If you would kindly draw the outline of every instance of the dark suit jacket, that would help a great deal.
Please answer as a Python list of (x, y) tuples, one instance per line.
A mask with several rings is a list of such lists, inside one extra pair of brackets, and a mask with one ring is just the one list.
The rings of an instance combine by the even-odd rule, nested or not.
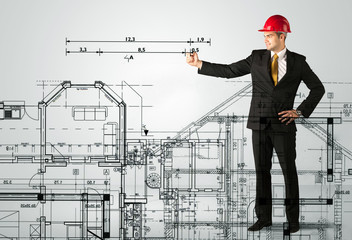
[(274, 130), (286, 132), (289, 131), (296, 131), (296, 127), (294, 121), (288, 125), (278, 120), (278, 113), (285, 110), (289, 110), (293, 109), (294, 101), (298, 87), (302, 80), (310, 90), (310, 92), (306, 99), (296, 108), (302, 112), (303, 117), (309, 117), (324, 94), (325, 90), (320, 80), (311, 69), (305, 60), (305, 56), (287, 50), (287, 72), (275, 87), (270, 72), (271, 55), (270, 51), (264, 49), (262, 50), (254, 50), (250, 56), (245, 59), (239, 61), (228, 65), (211, 63), (204, 61), (202, 67), (197, 73), (216, 77), (233, 78), (245, 75), (251, 73), (252, 79), (252, 97), (248, 120), (247, 127), (254, 130), (262, 130), (270, 124)]

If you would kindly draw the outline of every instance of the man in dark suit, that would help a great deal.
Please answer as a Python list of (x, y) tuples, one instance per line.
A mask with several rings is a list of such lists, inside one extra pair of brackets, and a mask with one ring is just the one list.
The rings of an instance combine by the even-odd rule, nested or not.
[[(286, 197), (285, 202), (287, 219), (289, 223), (289, 231), (293, 233), (299, 231), (299, 192), (297, 172), (295, 163), (296, 153), (295, 147), (296, 141), (296, 128), (294, 119), (300, 116), (309, 117), (325, 93), (322, 83), (306, 62), (304, 56), (290, 51), (285, 47), (285, 40), (290, 30), (289, 22), (282, 15), (274, 15), (267, 20), (263, 29), (259, 30), (264, 33), (266, 49), (252, 51), (251, 55), (245, 59), (228, 65), (211, 63), (199, 60), (197, 53), (187, 54), (186, 61), (192, 66), (197, 66), (199, 74), (227, 78), (239, 77), (251, 73), (253, 86), (251, 103), (248, 120), (247, 127), (252, 129), (252, 141), (256, 172), (256, 193), (255, 210), (258, 220), (247, 230), (257, 231), (272, 224), (272, 214), (271, 171), (273, 149), (275, 149), (284, 176)], [(293, 109), (294, 101), (298, 87), (302, 80), (310, 90), (309, 95), (297, 108)]]

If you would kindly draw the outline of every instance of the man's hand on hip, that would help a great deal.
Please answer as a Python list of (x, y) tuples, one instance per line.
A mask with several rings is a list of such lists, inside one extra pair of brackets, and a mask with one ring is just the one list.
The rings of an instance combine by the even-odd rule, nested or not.
[(296, 111), (297, 110), (291, 109), (293, 110), (289, 110), (283, 111), (277, 114), (280, 116), (279, 119), (282, 123), (286, 122), (286, 125), (290, 124), (293, 121), (300, 116)]

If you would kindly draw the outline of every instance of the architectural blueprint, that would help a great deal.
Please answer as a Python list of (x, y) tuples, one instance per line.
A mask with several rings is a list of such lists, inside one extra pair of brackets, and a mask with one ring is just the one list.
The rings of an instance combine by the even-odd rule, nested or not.
[[(319, 8), (322, 12), (316, 19), (325, 23), (324, 14), (341, 15), (341, 22), (352, 22), (351, 17), (343, 16), (351, 4), (343, 1), (337, 6), (322, 2), (308, 4), (307, 10), (302, 10), (299, 20), (296, 14), (303, 0), (274, 10), (285, 13), (293, 23), (294, 34), (288, 36), (288, 47), (307, 56), (307, 61), (325, 85), (326, 93), (311, 117), (297, 119), (297, 166), (300, 189), (300, 232), (289, 234), (285, 211), (285, 185), (278, 159), (274, 152), (272, 172), (273, 225), (258, 232), (250, 232), (246, 229), (256, 221), (254, 209), (255, 189), (255, 173), (250, 130), (246, 126), (252, 88), (250, 76), (233, 79), (218, 79), (197, 75), (196, 70), (185, 64), (185, 52), (197, 51), (201, 58), (219, 62), (233, 62), (248, 56), (253, 48), (264, 48), (261, 33), (256, 33), (272, 10), (258, 1), (263, 10), (245, 23), (238, 20), (251, 13), (251, 4), (238, 1), (224, 1), (223, 5), (210, 1), (181, 2), (168, 4), (158, 1), (125, 3), (121, 1), (79, 1), (74, 4), (68, 1), (47, 3), (43, 1), (19, 2), (1, 1), (0, 18), (4, 34), (0, 41), (3, 51), (0, 62), (0, 239), (24, 240), (47, 239), (57, 240), (100, 239), (238, 239), (351, 240), (352, 202), (352, 143), (350, 136), (352, 125), (352, 81), (347, 73), (351, 61), (342, 54), (338, 51), (332, 52), (329, 57), (340, 58), (340, 64), (327, 65), (318, 49), (334, 39), (322, 31), (312, 36), (312, 42), (304, 42), (310, 30), (302, 23), (311, 18), (310, 11)], [(304, 100), (309, 91), (304, 85), (297, 92), (295, 107)], [(199, 25), (189, 25), (196, 18)], [(318, 23), (311, 21), (311, 26), (318, 27)], [(340, 44), (347, 44), (347, 40), (340, 39)], [(347, 26), (342, 24), (337, 32)]]

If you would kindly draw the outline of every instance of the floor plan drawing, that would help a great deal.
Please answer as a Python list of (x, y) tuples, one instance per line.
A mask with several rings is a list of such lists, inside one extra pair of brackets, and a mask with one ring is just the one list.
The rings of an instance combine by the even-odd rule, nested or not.
[(343, 123), (340, 117), (325, 118), (321, 117), (297, 120), (298, 125), (315, 139), (315, 143), (308, 146), (305, 155), (310, 161), (303, 170), (298, 170), (303, 198), (300, 199), (302, 228), (299, 233), (291, 235), (286, 231), (284, 189), (282, 173), (274, 155), (273, 176), (273, 226), (259, 233), (249, 233), (246, 228), (254, 221), (255, 169), (246, 161), (248, 140), (244, 128), (245, 116), (222, 115), (224, 109), (228, 109), (250, 93), (251, 83), (197, 120), (191, 123), (172, 137), (162, 138), (148, 137), (148, 133), (129, 133), (129, 123), (128, 105), (110, 86), (98, 81), (91, 84), (75, 84), (69, 81), (64, 81), (51, 90), (37, 105), (27, 106), (25, 101), (0, 101), (1, 132), (0, 153), (1, 172), (0, 193), (1, 209), (0, 234), (3, 239), (250, 239), (343, 239), (344, 217), (348, 217), (350, 207), (351, 167), (352, 152), (334, 139), (333, 127)]
[[(186, 1), (142, 0), (74, 0), (49, 1), (45, 0), (0, 0), (0, 240), (272, 240), (352, 240), (352, 202), (352, 97), (350, 31), (352, 0), (333, 1), (225, 0), (220, 1), (204, 0)], [(272, 226), (253, 232), (247, 229), (258, 220), (255, 211), (257, 177), (253, 153), (252, 130), (247, 128), (248, 118), (255, 83), (249, 74), (234, 78), (218, 78), (204, 75), (187, 63), (186, 53), (196, 52), (200, 60), (213, 63), (230, 64), (248, 58), (253, 51), (266, 48), (265, 40), (268, 36), (259, 31), (267, 19), (275, 13), (286, 17), (290, 24), (290, 30), (285, 39), (287, 50), (304, 55), (309, 66), (319, 78), (326, 91), (310, 118), (296, 118), (296, 163), (299, 186), (299, 232), (290, 233), (286, 212), (286, 185), (277, 153), (273, 151), (271, 176), (272, 184)], [(309, 88), (302, 81), (296, 94), (287, 92), (296, 109), (308, 96)]]

